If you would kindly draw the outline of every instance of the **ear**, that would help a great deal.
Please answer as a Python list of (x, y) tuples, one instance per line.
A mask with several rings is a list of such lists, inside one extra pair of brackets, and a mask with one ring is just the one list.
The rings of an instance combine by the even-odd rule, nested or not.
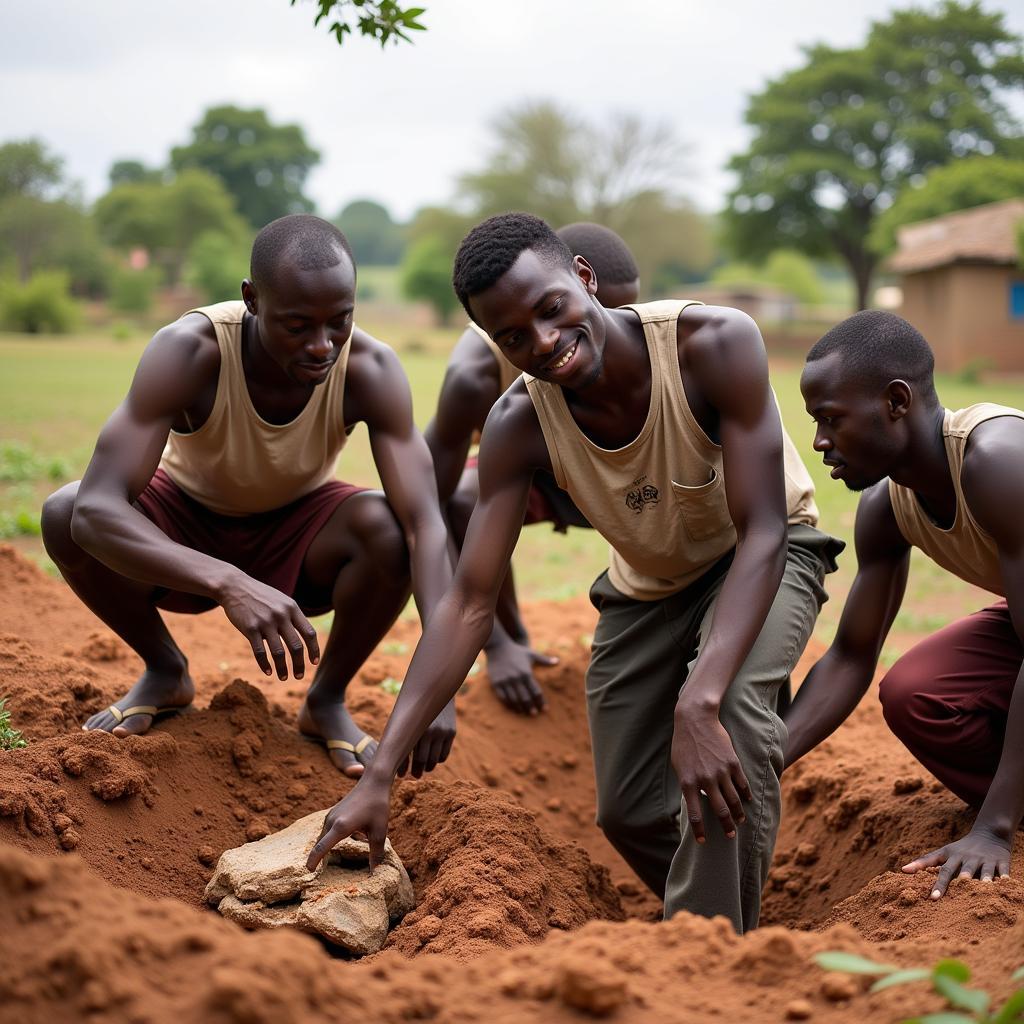
[(892, 381), (887, 385), (885, 393), (888, 412), (891, 419), (896, 420), (903, 418), (908, 414), (912, 406), (914, 399), (913, 390), (905, 380), (897, 379)]
[(255, 315), (257, 311), (257, 294), (256, 289), (251, 280), (245, 278), (241, 284), (241, 293), (243, 301), (249, 313)]
[(588, 295), (595, 296), (598, 288), (598, 281), (596, 272), (583, 256), (577, 255), (573, 258), (574, 270), (586, 288)]

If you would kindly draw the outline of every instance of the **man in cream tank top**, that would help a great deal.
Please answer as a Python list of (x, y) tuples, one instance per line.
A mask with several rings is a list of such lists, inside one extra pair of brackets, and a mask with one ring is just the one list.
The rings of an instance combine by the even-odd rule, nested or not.
[[(452, 578), (429, 452), (413, 423), (409, 384), (392, 350), (353, 325), (356, 268), (346, 239), (332, 224), (300, 214), (274, 221), (260, 232), (253, 245), (251, 279), (242, 282), (242, 299), (193, 311), (158, 332), (144, 352), (127, 396), (104, 427), (82, 482), (68, 485), (46, 500), (42, 521), (45, 546), (76, 594), (142, 658), (146, 670), (125, 695), (84, 724), (120, 736), (145, 732), (158, 715), (190, 705), (195, 691), (186, 660), (157, 609), (194, 612), (221, 606), (266, 675), (305, 677), (308, 662), (317, 667), (297, 724), (302, 732), (325, 743), (335, 766), (356, 777), (372, 759), (377, 744), (354, 723), (343, 702), (348, 682), (394, 620), (408, 597), (410, 578), (422, 614), (428, 614)], [(384, 495), (335, 480), (335, 462), (350, 430), (365, 421), (384, 487)], [(448, 707), (415, 746), (413, 770), (418, 773), (446, 758), (454, 731), (454, 712)], [(335, 617), (322, 655), (307, 616), (331, 610)]]
[[(435, 464), (439, 491), (454, 542), (460, 549), (479, 491), (476, 456), (466, 457), (496, 400), (522, 375), (479, 326), (471, 322), (457, 343), (450, 357), (435, 416), (424, 433)], [(499, 595), (494, 629), (485, 649), (489, 679), (498, 699), (510, 709), (523, 714), (537, 714), (546, 706), (543, 692), (533, 673), (534, 665), (552, 665), (558, 660), (530, 649), (528, 635), (520, 618), (511, 567)], [(575, 255), (581, 255), (595, 270), (599, 280), (598, 301), (608, 309), (636, 301), (639, 293), (639, 272), (634, 258), (625, 242), (610, 229), (591, 222), (565, 226), (556, 232)], [(527, 504), (524, 525), (552, 522), (555, 530), (564, 533), (568, 527), (591, 528), (584, 516), (547, 470), (536, 471)]]
[(944, 409), (934, 389), (934, 357), (925, 339), (910, 324), (889, 312), (862, 312), (833, 328), (810, 350), (801, 383), (807, 409), (817, 423), (814, 444), (835, 477), (862, 494), (856, 518), (857, 572), (832, 646), (811, 671), (787, 717), (790, 739), (786, 762), (792, 763), (827, 737), (850, 714), (871, 683), (880, 651), (904, 596), (912, 547), (917, 547), (944, 568), (1000, 598), (993, 605), (944, 628), (906, 653), (881, 679), (879, 694), (887, 723), (918, 760), (950, 790), (979, 811), (969, 834), (903, 866), (906, 873), (939, 867), (931, 896), (940, 899), (955, 876), (988, 880), (1009, 874), (1013, 840), (1024, 814), (1024, 685), (1020, 684), (1024, 641), (1024, 411), (986, 403), (954, 411)]
[(811, 480), (784, 432), (768, 378), (765, 348), (755, 324), (741, 312), (679, 300), (606, 310), (596, 299), (599, 277), (542, 222), (524, 213), (485, 220), (465, 237), (455, 260), (454, 287), (468, 313), (525, 375), (496, 402), (482, 434), (479, 468), (480, 491), (452, 586), (426, 626), (374, 762), (346, 800), (331, 809), (310, 865), (352, 830), (383, 837), (388, 817), (388, 792), (403, 747), (452, 697), (490, 633), (499, 589), (518, 535), (535, 470), (548, 470), (611, 545), (609, 568), (590, 591), (600, 612), (586, 684), (601, 828), (641, 878), (664, 899), (666, 917), (682, 910), (727, 917), (741, 931), (755, 926), (778, 825), (785, 730), (777, 709), (825, 597), (823, 581), (841, 544), (817, 530)]

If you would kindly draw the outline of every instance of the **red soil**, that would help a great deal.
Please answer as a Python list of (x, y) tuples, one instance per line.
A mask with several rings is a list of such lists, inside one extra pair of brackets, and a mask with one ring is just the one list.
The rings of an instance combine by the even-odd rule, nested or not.
[[(861, 983), (826, 975), (807, 963), (814, 951), (841, 947), (902, 965), (926, 965), (942, 954), (964, 956), (998, 996), (1024, 955), (1024, 850), (1016, 850), (1013, 879), (959, 884), (938, 904), (926, 898), (931, 878), (892, 873), (901, 863), (963, 832), (971, 819), (961, 804), (932, 781), (885, 729), (875, 702), (867, 700), (838, 734), (786, 775), (784, 821), (764, 904), (763, 929), (739, 940), (723, 922), (684, 916), (654, 925), (659, 909), (598, 832), (581, 684), (595, 615), (585, 600), (527, 608), (535, 642), (563, 657), (543, 678), (550, 710), (526, 721), (497, 704), (482, 672), (472, 677), (460, 699), (459, 733), (451, 760), (429, 779), (396, 786), (391, 836), (416, 885), (420, 905), (392, 934), (385, 951), (358, 964), (332, 959), (316, 941), (300, 934), (247, 934), (203, 907), (202, 892), (221, 850), (265, 834), (339, 798), (350, 785), (331, 768), (323, 749), (297, 736), (293, 721), (303, 692), (295, 683), (268, 682), (250, 662), (245, 643), (217, 612), (199, 618), (170, 616), (199, 687), (195, 710), (161, 722), (149, 735), (126, 740), (78, 730), (79, 723), (118, 696), (138, 670), (138, 660), (79, 604), (62, 583), (48, 578), (9, 549), (0, 550), (0, 689), (30, 747), (0, 754), (0, 897), (9, 926), (0, 931), (0, 1019), (31, 1021), (323, 1021), (362, 1016), (383, 1021), (578, 1020), (581, 1012), (627, 1020), (893, 1019), (939, 1008), (920, 986), (867, 996)], [(399, 623), (353, 684), (350, 704), (363, 727), (379, 733), (392, 699), (378, 685), (387, 676), (402, 678), (418, 633), (414, 624)]]

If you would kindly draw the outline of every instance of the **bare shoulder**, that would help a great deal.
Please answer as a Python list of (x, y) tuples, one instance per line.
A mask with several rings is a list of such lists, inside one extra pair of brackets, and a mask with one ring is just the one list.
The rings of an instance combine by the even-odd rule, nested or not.
[(961, 486), (969, 508), (981, 526), (1000, 540), (1019, 542), (1024, 535), (1024, 523), (1020, 519), (1019, 510), (1024, 500), (1024, 419), (1014, 416), (1003, 416), (982, 422), (970, 433), (965, 451), (961, 476)]
[(892, 506), (889, 490), (889, 479), (885, 478), (865, 490), (861, 495), (856, 512), (855, 529), (856, 548), (859, 562), (902, 558), (909, 547), (899, 528)]
[(681, 365), (702, 376), (707, 375), (713, 380), (733, 380), (739, 382), (750, 377), (767, 378), (767, 356), (761, 334), (754, 320), (741, 310), (729, 307), (694, 305), (681, 310), (677, 324), (677, 340)]
[(143, 352), (129, 394), (149, 404), (178, 409), (187, 407), (193, 399), (217, 377), (220, 367), (220, 351), (214, 327), (208, 318), (198, 313), (191, 313), (157, 331)]
[(492, 404), (497, 399), (500, 380), (498, 365), (493, 351), (473, 328), (467, 328), (459, 338), (449, 357), (445, 374), (442, 399), (472, 402), (477, 404), (484, 399)]
[(486, 420), (481, 438), (480, 452), (481, 466), (485, 461), (492, 462), (496, 453), (503, 464), (516, 471), (550, 468), (550, 459), (543, 433), (534, 405), (528, 393), (524, 380), (520, 378), (495, 402)]

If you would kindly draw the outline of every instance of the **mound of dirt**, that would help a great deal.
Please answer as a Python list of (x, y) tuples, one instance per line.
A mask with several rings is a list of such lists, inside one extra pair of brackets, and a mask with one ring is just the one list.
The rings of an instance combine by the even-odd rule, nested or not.
[[(933, 875), (902, 876), (898, 866), (964, 832), (971, 819), (964, 806), (934, 783), (889, 733), (870, 698), (829, 741), (786, 774), (783, 823), (763, 908), (765, 928), (740, 940), (723, 923), (685, 916), (654, 925), (660, 903), (640, 885), (594, 825), (595, 799), (582, 682), (596, 614), (585, 600), (525, 608), (536, 646), (560, 655), (560, 665), (540, 673), (550, 708), (536, 719), (520, 718), (497, 703), (482, 671), (472, 674), (459, 698), (459, 731), (451, 759), (428, 779), (395, 786), (391, 838), (412, 877), (419, 905), (391, 934), (383, 951), (358, 964), (334, 960), (313, 938), (290, 933), (248, 934), (204, 908), (203, 892), (221, 851), (257, 839), (339, 799), (353, 784), (333, 770), (323, 748), (300, 737), (294, 723), (305, 689), (261, 676), (243, 640), (218, 611), (201, 617), (167, 616), (188, 657), (198, 693), (194, 707), (128, 740), (79, 731), (83, 720), (121, 695), (141, 668), (139, 660), (84, 609), (64, 585), (0, 546), (0, 690), (30, 746), (0, 755), (0, 891), (14, 927), (0, 933), (0, 1005), (17, 1008), (16, 1020), (310, 1021), (366, 1016), (376, 1020), (569, 1021), (583, 1014), (626, 1020), (894, 1019), (940, 1008), (928, 993), (897, 990), (868, 997), (865, 983), (809, 969), (807, 957), (823, 949), (844, 948), (902, 965), (925, 965), (941, 955), (964, 956), (997, 995), (1024, 954), (1024, 849), (1015, 851), (1014, 878), (989, 884), (960, 882), (937, 904), (926, 897)], [(350, 686), (349, 705), (362, 728), (379, 735), (419, 634), (415, 624), (400, 621)]]

